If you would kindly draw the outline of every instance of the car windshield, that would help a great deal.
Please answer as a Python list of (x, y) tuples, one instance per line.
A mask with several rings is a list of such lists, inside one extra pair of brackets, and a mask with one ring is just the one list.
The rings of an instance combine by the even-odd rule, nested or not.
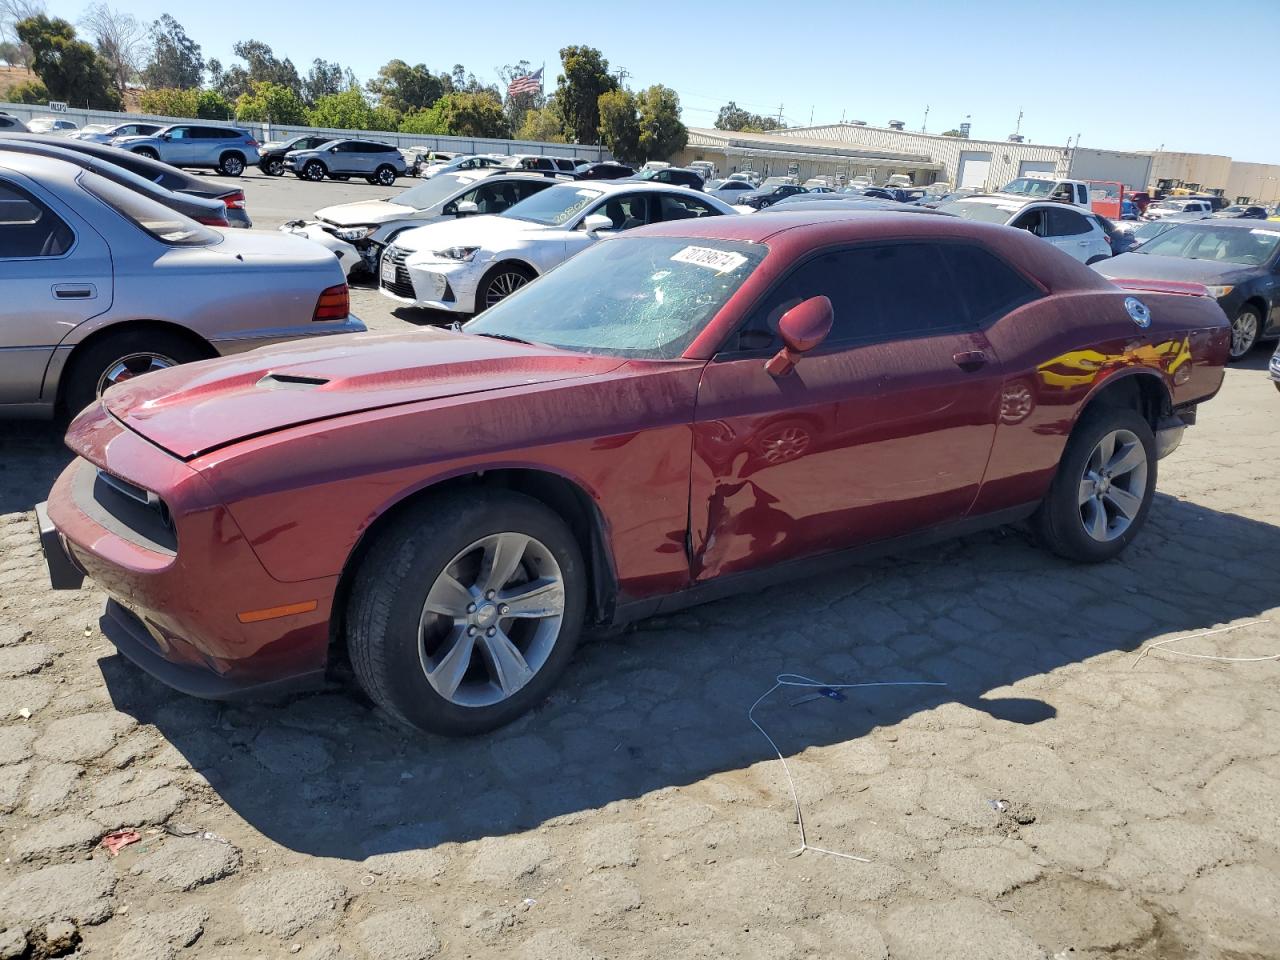
[(1261, 265), (1269, 260), (1280, 243), (1280, 231), (1261, 227), (1249, 229), (1226, 226), (1204, 226), (1205, 220), (1200, 223), (1177, 226), (1146, 244), (1137, 252), (1142, 254), (1250, 265)]
[(217, 232), (202, 225), (142, 194), (90, 172), (84, 172), (79, 181), (86, 191), (162, 243), (175, 246), (203, 246), (221, 242), (222, 238)]
[(469, 333), (512, 337), (584, 353), (642, 359), (674, 359), (681, 354), (768, 253), (765, 246), (752, 243), (665, 237), (620, 237), (597, 243), (537, 281), (493, 306), (462, 328)]
[(1144, 241), (1147, 241), (1170, 229), (1169, 225), (1158, 221), (1153, 221), (1142, 224), (1133, 231), (1134, 236)]
[(1025, 177), (1017, 178), (1005, 185), (1001, 192), (1032, 196), (1049, 196), (1055, 184), (1051, 181)]
[(395, 204), (420, 210), (424, 210), (444, 202), (450, 198), (463, 187), (477, 182), (482, 178), (463, 174), (442, 174), (426, 180), (390, 199)]
[(965, 200), (955, 200), (941, 203), (935, 208), (939, 211), (971, 220), (990, 223), (1005, 224), (1019, 208), (1013, 204), (998, 204)]
[(505, 211), (500, 216), (538, 223), (549, 226), (562, 226), (593, 202), (604, 195), (604, 191), (565, 184), (546, 189), (515, 204)]
[(1153, 205), (1154, 209), (1160, 210), (1180, 212), (1184, 209), (1186, 203), (1179, 201), (1159, 201)]

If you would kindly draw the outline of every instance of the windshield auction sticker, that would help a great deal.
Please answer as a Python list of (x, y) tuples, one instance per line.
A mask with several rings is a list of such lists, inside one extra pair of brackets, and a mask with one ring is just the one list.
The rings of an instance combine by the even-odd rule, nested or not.
[(689, 246), (681, 250), (670, 258), (674, 262), (686, 263), (714, 270), (719, 273), (729, 272), (736, 269), (747, 262), (747, 257), (739, 253), (695, 246)]

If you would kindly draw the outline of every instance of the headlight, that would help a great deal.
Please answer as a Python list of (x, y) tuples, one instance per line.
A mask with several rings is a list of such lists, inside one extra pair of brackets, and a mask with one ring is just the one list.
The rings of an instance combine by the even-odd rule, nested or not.
[(357, 226), (335, 230), (335, 234), (339, 239), (350, 242), (361, 240), (367, 238), (375, 232), (376, 227), (372, 226)]
[(1226, 296), (1234, 289), (1234, 285), (1207, 285), (1207, 290), (1216, 300)]
[(455, 246), (440, 250), (433, 251), (433, 255), (445, 259), (467, 262), (472, 261), (480, 249), (478, 246)]

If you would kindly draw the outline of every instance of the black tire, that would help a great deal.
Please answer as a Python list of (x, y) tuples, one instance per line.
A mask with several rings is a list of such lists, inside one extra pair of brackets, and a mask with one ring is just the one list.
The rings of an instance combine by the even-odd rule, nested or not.
[(141, 147), (132, 150), (136, 155), (153, 160), (159, 160), (159, 156), (157, 151), (151, 148), (145, 147)]
[(275, 177), (283, 176), (285, 172), (285, 167), (282, 159), (278, 158), (271, 158), (260, 165), (260, 169), (268, 176)]
[[(586, 577), (578, 545), (564, 521), (544, 504), (524, 495), (507, 491), (473, 490), (425, 499), (401, 512), (382, 532), (363, 558), (353, 583), (347, 610), (347, 650), (358, 683), (375, 704), (400, 721), (423, 731), (454, 736), (473, 735), (491, 731), (516, 719), (544, 699), (571, 659), (581, 630), (586, 600)], [(443, 697), (427, 680), (419, 650), (419, 626), (426, 597), (438, 577), (458, 554), (484, 537), (506, 532), (523, 533), (546, 545), (559, 566), (564, 587), (564, 610), (559, 632), (544, 663), (524, 686), (505, 699), (487, 706), (463, 706)]]
[(169, 365), (177, 365), (207, 358), (213, 355), (211, 350), (195, 341), (170, 331), (144, 328), (133, 328), (109, 335), (75, 353), (64, 375), (60, 389), (61, 407), (66, 417), (73, 417), (98, 398), (100, 381), (115, 365), (131, 357), (140, 357), (150, 354), (167, 361)]
[[(1256, 307), (1246, 304), (1241, 307), (1232, 321), (1232, 327), (1231, 338), (1229, 342), (1229, 362), (1237, 362), (1241, 360), (1259, 344), (1263, 324), (1262, 315)], [(1242, 340), (1239, 326), (1242, 322), (1247, 324), (1251, 319), (1253, 335)]]
[(397, 177), (395, 169), (391, 165), (384, 164), (376, 169), (374, 175), (374, 182), (382, 186), (393, 186)]
[(221, 156), (218, 167), (218, 172), (225, 176), (234, 177), (240, 177), (245, 171), (245, 159), (243, 155), (234, 151), (228, 151)]
[(377, 185), (377, 181), (374, 177), (370, 176), (371, 177), (365, 177), (366, 182), (372, 185)]
[[(530, 269), (521, 264), (508, 262), (498, 264), (490, 270), (482, 280), (477, 291), (475, 309), (477, 314), (500, 301), (520, 287), (536, 278), (536, 274)], [(516, 278), (523, 278), (519, 283)]]
[(324, 164), (318, 160), (311, 160), (306, 163), (301, 173), (303, 178), (313, 182), (319, 182), (323, 180), (327, 174), (327, 170)]
[[(1033, 517), (1032, 525), (1042, 545), (1062, 557), (1079, 562), (1096, 563), (1109, 560), (1120, 554), (1142, 528), (1150, 508), (1156, 484), (1157, 466), (1155, 439), (1151, 426), (1141, 414), (1131, 408), (1095, 406), (1085, 411), (1069, 438), (1050, 490)], [(1104, 436), (1116, 430), (1127, 430), (1139, 440), (1146, 455), (1146, 477), (1141, 504), (1126, 530), (1114, 539), (1105, 542), (1093, 538), (1086, 530), (1081, 514), (1081, 485), (1089, 458)]]

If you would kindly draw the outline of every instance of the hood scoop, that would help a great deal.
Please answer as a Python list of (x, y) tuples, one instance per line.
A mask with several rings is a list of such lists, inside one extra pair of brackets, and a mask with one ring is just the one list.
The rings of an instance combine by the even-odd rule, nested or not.
[(259, 388), (268, 389), (306, 389), (323, 386), (330, 382), (328, 378), (273, 372), (261, 378), (256, 384)]

